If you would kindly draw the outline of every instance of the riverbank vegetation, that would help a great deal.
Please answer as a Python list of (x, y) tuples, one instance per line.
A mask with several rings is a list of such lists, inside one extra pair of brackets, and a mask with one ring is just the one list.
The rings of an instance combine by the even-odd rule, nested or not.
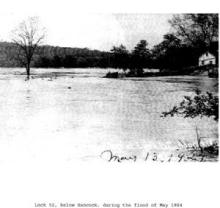
[[(216, 73), (218, 66), (218, 14), (186, 14), (182, 15), (174, 15), (172, 19), (169, 21), (173, 32), (164, 35), (162, 42), (150, 49), (149, 49), (146, 41), (142, 40), (138, 43), (134, 50), (129, 53), (123, 45), (113, 50), (117, 67), (123, 69), (130, 69), (129, 73), (126, 73), (126, 76), (153, 76), (182, 75), (190, 75), (197, 71), (211, 71), (209, 76), (217, 77)], [(217, 60), (217, 64), (215, 68), (212, 68), (215, 66), (202, 67), (198, 67), (198, 57), (208, 51), (215, 55)], [(143, 68), (154, 69), (160, 69), (160, 71), (156, 73), (148, 72), (144, 74)], [(121, 55), (128, 60), (127, 61), (123, 61), (124, 65), (122, 68), (121, 63), (117, 61)], [(112, 77), (109, 73), (107, 77)]]

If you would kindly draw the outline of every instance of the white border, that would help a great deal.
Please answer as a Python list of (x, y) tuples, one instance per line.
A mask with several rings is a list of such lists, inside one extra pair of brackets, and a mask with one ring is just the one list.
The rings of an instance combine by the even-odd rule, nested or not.
[[(49, 202), (53, 201), (58, 202), (95, 202), (99, 203), (106, 202), (116, 203), (125, 202), (182, 202), (185, 208), (215, 208), (220, 207), (219, 191), (220, 179), (219, 162), (215, 163), (179, 163), (163, 164), (159, 163), (153, 164), (148, 163), (144, 164), (114, 164), (104, 163), (100, 164), (94, 163), (70, 163), (58, 164), (55, 160), (53, 164), (34, 164), (26, 164), (21, 161), (21, 164), (0, 164), (0, 207), (5, 208), (32, 208), (34, 202)], [(103, 13), (114, 12), (153, 13), (180, 13), (201, 12), (219, 13), (219, 5), (217, 0), (201, 1), (186, 0), (182, 1), (174, 0), (155, 0), (151, 1), (147, 0), (137, 0), (133, 1), (123, 0), (113, 0), (109, 1), (103, 0), (82, 0), (78, 1), (68, 0), (54, 0), (50, 1), (42, 0), (35, 1), (25, 0), (16, 1), (6, 0), (0, 1), (0, 12), (9, 11), (14, 11), (18, 5), (23, 5), (27, 13), (32, 9), (37, 12), (38, 9), (54, 10), (58, 11), (67, 8), (67, 12), (99, 12)]]

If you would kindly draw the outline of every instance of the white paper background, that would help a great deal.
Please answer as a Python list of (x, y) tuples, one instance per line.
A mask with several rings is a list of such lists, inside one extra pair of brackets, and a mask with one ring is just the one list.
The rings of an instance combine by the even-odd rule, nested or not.
[[(49, 164), (43, 161), (37, 164), (21, 162), (19, 163), (0, 163), (0, 207), (5, 208), (30, 208), (34, 207), (34, 203), (53, 202), (88, 203), (101, 203), (105, 202), (114, 203), (121, 203), (125, 202), (130, 203), (137, 202), (141, 203), (166, 202), (182, 202), (185, 208), (216, 208), (220, 206), (219, 193), (220, 178), (219, 163), (176, 163), (166, 164), (156, 163), (127, 164), (107, 163), (67, 162), (59, 164), (55, 161)], [(96, 0), (78, 1), (71, 0), (53, 1), (40, 0), (36, 1), (24, 0), (17, 1), (5, 0), (0, 2), (0, 12), (3, 13), (9, 10), (14, 11), (22, 5), (25, 9), (28, 15), (30, 7), (36, 11), (42, 10), (48, 10), (48, 13), (56, 11), (67, 12), (64, 8), (69, 8), (69, 12), (99, 12), (103, 13), (114, 12), (157, 13), (208, 12), (212, 13), (219, 12), (219, 8), (218, 1), (196, 1), (188, 0), (180, 1), (174, 0), (132, 1), (125, 0), (123, 1), (115, 0), (107, 1), (103, 0), (95, 1)]]

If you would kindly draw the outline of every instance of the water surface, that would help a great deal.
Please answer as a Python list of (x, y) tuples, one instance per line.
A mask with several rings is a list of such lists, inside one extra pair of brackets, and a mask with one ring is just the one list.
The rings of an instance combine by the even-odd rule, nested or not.
[(210, 143), (218, 137), (217, 123), (210, 118), (185, 119), (180, 117), (174, 117), (160, 118), (161, 113), (170, 109), (181, 101), (185, 95), (193, 95), (196, 88), (204, 92), (208, 91), (218, 94), (218, 84), (217, 79), (205, 77), (186, 76), (116, 79), (110, 79), (102, 78), (109, 69), (32, 69), (32, 80), (25, 81), (24, 69), (15, 68), (11, 69), (0, 68), (0, 161), (35, 159), (70, 161), (75, 159), (92, 160), (99, 160), (101, 152), (109, 149), (118, 154), (143, 156), (148, 152), (158, 152), (165, 155), (184, 144), (196, 143), (196, 133), (195, 128), (197, 127), (204, 143)]

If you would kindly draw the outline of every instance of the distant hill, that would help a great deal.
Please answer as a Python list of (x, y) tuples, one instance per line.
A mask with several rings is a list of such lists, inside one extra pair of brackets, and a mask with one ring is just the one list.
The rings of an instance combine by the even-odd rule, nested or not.
[[(35, 55), (32, 63), (32, 67), (109, 67), (109, 61), (111, 58), (111, 53), (95, 50), (91, 50), (87, 48), (78, 48), (62, 47), (45, 45), (39, 47)], [(0, 42), (0, 67), (19, 67), (20, 63), (16, 59), (16, 52), (17, 48), (15, 44), (8, 42)]]
[[(39, 47), (34, 56), (31, 65), (32, 67), (53, 68), (83, 68), (87, 67), (112, 68), (116, 68), (125, 69), (129, 68), (134, 70), (142, 68), (154, 68), (163, 70), (174, 71), (178, 71), (181, 75), (185, 70), (185, 68), (196, 66), (198, 65), (198, 57), (202, 54), (208, 50), (198, 46), (198, 48), (182, 44), (181, 46), (174, 46), (170, 47), (161, 45), (157, 48), (152, 49), (147, 56), (143, 59), (141, 54), (143, 50), (139, 50), (140, 55), (137, 56), (131, 52), (126, 53), (128, 54), (122, 54), (125, 52), (105, 52), (97, 50), (93, 50), (86, 48), (80, 48), (62, 47), (46, 45)], [(17, 48), (15, 44), (7, 42), (0, 42), (0, 67), (21, 67), (20, 63), (16, 60), (17, 54)], [(213, 42), (210, 46), (209, 51), (216, 56), (217, 65), (218, 67), (218, 42)]]
[(13, 54), (15, 57), (15, 52), (16, 48), (14, 44), (6, 42), (0, 42), (0, 67), (13, 67), (18, 66), (18, 63), (12, 58)]

